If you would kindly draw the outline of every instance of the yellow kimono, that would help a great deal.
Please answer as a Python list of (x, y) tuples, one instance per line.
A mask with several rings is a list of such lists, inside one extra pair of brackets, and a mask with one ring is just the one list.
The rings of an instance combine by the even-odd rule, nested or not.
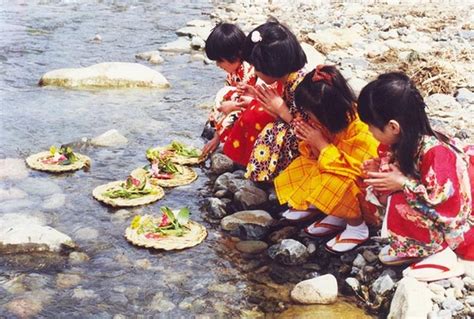
[(313, 157), (309, 146), (301, 141), (299, 145), (301, 156), (297, 157), (274, 181), (277, 196), (281, 204), (287, 203), (290, 207), (300, 210), (306, 210), (310, 204), (326, 214), (348, 219), (356, 218), (361, 216), (361, 210), (357, 196), (361, 193), (360, 184), (362, 171), (361, 166), (364, 161), (377, 156), (378, 143), (369, 131), (368, 126), (357, 117), (345, 130), (335, 135), (330, 145), (322, 149), (318, 157)]

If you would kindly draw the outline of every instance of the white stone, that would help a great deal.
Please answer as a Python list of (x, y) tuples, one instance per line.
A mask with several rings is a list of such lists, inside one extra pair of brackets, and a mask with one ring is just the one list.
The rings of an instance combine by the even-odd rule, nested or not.
[(160, 52), (155, 50), (156, 51), (149, 51), (136, 54), (135, 57), (138, 59), (140, 59), (148, 61), (153, 64), (160, 64), (164, 62), (164, 59), (161, 57)]
[(89, 289), (83, 289), (79, 287), (73, 290), (73, 296), (71, 297), (78, 299), (93, 299), (98, 298), (98, 296), (93, 290)]
[(11, 188), (9, 189), (0, 189), (0, 202), (9, 200), (13, 200), (25, 198), (27, 195), (25, 192), (17, 188)]
[(65, 194), (60, 193), (56, 193), (48, 197), (44, 202), (42, 206), (45, 209), (57, 209), (61, 207), (65, 204), (65, 200), (66, 198)]
[(107, 146), (111, 147), (124, 145), (128, 143), (128, 139), (119, 133), (116, 129), (112, 129), (96, 137), (91, 140), (91, 143), (97, 146)]
[(367, 81), (354, 77), (352, 77), (348, 82), (349, 85), (352, 89), (356, 97), (358, 97), (361, 91), (368, 83)]
[(451, 111), (460, 110), (462, 107), (459, 102), (457, 102), (455, 98), (453, 96), (445, 94), (436, 93), (431, 95), (426, 98), (425, 99), (425, 103), (426, 103), (430, 110), (436, 110)]
[(373, 58), (375, 57), (383, 54), (389, 50), (389, 47), (381, 43), (377, 42), (372, 42), (365, 47), (365, 53), (369, 58)]
[(387, 274), (382, 276), (381, 276), (373, 283), (372, 287), (372, 291), (377, 294), (382, 296), (385, 292), (389, 291), (393, 288), (395, 284), (391, 277)]
[(197, 50), (204, 49), (205, 47), (205, 42), (201, 37), (197, 36), (193, 36), (191, 40), (191, 44), (190, 44), (193, 49)]
[(161, 51), (168, 52), (173, 52), (177, 53), (184, 52), (186, 53), (191, 51), (191, 43), (189, 39), (182, 37), (181, 37), (176, 40), (168, 43), (167, 43), (158, 49)]
[(205, 20), (195, 19), (196, 20), (192, 20), (186, 23), (187, 26), (194, 27), (213, 27), (213, 22), (209, 20)]
[(317, 65), (324, 64), (326, 59), (326, 58), (323, 54), (318, 51), (311, 45), (307, 43), (303, 42), (302, 41), (301, 45), (306, 55), (307, 59), (306, 69), (309, 70), (313, 70)]
[(159, 312), (168, 312), (172, 310), (177, 306), (172, 303), (172, 302), (164, 298), (163, 292), (159, 292), (154, 296), (152, 301), (148, 308)]
[(159, 72), (141, 64), (136, 63), (114, 62), (105, 62), (82, 68), (69, 68), (54, 70), (46, 73), (40, 80), (40, 85), (52, 85), (71, 88), (91, 87), (110, 88), (114, 87), (121, 88), (133, 88), (137, 87), (152, 88), (166, 88), (170, 86), (168, 80)]
[(445, 290), (441, 285), (434, 283), (430, 283), (429, 285), (428, 283), (428, 288), (434, 293), (437, 295), (444, 296), (445, 294)]
[(356, 278), (352, 277), (349, 277), (345, 279), (345, 282), (356, 292), (358, 292), (360, 288), (360, 284), (358, 280)]
[(228, 231), (236, 229), (241, 224), (254, 224), (266, 227), (272, 224), (274, 220), (271, 215), (267, 212), (262, 210), (249, 210), (245, 211), (241, 211), (225, 217), (221, 221), (221, 226), (223, 229)]
[(14, 180), (26, 178), (28, 176), (28, 172), (27, 168), (23, 159), (8, 158), (3, 158), (5, 159), (0, 159), (0, 180), (5, 179), (10, 179)]
[(426, 285), (413, 278), (405, 277), (399, 281), (397, 289), (393, 297), (388, 318), (391, 319), (403, 319), (422, 318), (426, 318), (431, 309), (433, 304), (431, 300), (432, 292), (428, 289)]
[(75, 236), (74, 237), (79, 240), (90, 241), (95, 239), (99, 236), (99, 232), (95, 229), (88, 227), (84, 227), (75, 232)]
[(176, 31), (177, 36), (185, 36), (192, 37), (197, 36), (201, 38), (202, 39), (207, 39), (212, 29), (211, 25), (207, 25), (202, 27), (192, 26), (188, 26), (181, 28)]
[(29, 223), (27, 224), (19, 224), (8, 227), (0, 226), (0, 251), (11, 252), (45, 251), (57, 252), (61, 250), (61, 246), (64, 245), (73, 248), (76, 246), (70, 237), (50, 227), (36, 224)]
[(338, 288), (337, 281), (335, 277), (331, 274), (327, 274), (322, 276), (302, 281), (295, 286), (291, 292), (291, 298), (295, 301), (299, 302), (303, 304), (329, 304), (333, 303), (337, 300)]
[(327, 28), (329, 29), (322, 30), (315, 33), (309, 33), (307, 37), (316, 43), (319, 44), (328, 50), (339, 48), (343, 49), (349, 47), (355, 42), (360, 40), (361, 38), (357, 30), (351, 29), (345, 29)]

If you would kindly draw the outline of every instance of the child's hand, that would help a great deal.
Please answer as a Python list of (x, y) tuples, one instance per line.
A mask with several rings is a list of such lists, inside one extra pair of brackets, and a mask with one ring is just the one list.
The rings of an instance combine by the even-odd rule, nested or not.
[(392, 164), (389, 164), (391, 171), (387, 172), (367, 172), (368, 178), (363, 181), (368, 185), (372, 185), (375, 190), (383, 192), (386, 191), (392, 192), (402, 190), (404, 184), (408, 178), (402, 174), (398, 167)]
[(246, 84), (245, 84), (242, 83), (237, 85), (237, 93), (241, 96), (246, 95), (255, 98), (257, 97), (257, 92), (254, 86), (253, 86)]
[(242, 96), (240, 96), (238, 100), (240, 102), (242, 102), (243, 106), (243, 107), (247, 107), (254, 99), (253, 97), (244, 95)]
[(234, 111), (241, 110), (242, 107), (244, 107), (245, 102), (229, 101), (223, 101), (217, 109), (220, 113), (221, 112), (226, 115)]
[(324, 135), (321, 129), (312, 127), (309, 124), (302, 120), (294, 120), (295, 129), (295, 133), (297, 138), (305, 142), (309, 145), (316, 148), (319, 152), (325, 147), (330, 144)]
[(201, 157), (204, 158), (215, 151), (219, 145), (220, 144), (219, 135), (216, 133), (212, 139), (203, 147)]
[(267, 111), (272, 114), (278, 116), (282, 117), (285, 112), (288, 112), (288, 108), (286, 104), (275, 88), (269, 87), (264, 84), (261, 86), (257, 86), (256, 89), (257, 94), (256, 98)]
[(362, 170), (365, 176), (367, 176), (368, 172), (378, 172), (380, 167), (380, 158), (373, 158), (363, 162), (362, 166)]

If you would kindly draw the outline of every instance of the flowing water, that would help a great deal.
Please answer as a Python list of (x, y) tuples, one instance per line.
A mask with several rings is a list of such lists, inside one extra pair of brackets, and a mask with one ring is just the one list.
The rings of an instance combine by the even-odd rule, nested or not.
[[(40, 304), (39, 317), (110, 318), (118, 314), (133, 317), (139, 315), (172, 318), (187, 318), (197, 314), (207, 314), (211, 317), (255, 316), (247, 297), (254, 286), (232, 259), (228, 242), (218, 228), (204, 221), (199, 205), (208, 180), (201, 168), (196, 168), (200, 178), (191, 185), (168, 190), (164, 199), (149, 206), (131, 209), (131, 214), (156, 213), (161, 205), (191, 208), (193, 219), (204, 224), (209, 229), (209, 236), (201, 245), (184, 251), (166, 253), (133, 247), (122, 236), (131, 219), (117, 217), (117, 210), (102, 205), (91, 197), (94, 186), (126, 177), (131, 170), (145, 163), (145, 150), (150, 146), (166, 144), (175, 139), (201, 147), (200, 133), (208, 111), (198, 105), (210, 101), (223, 82), (224, 73), (212, 65), (206, 65), (199, 61), (191, 62), (188, 54), (164, 55), (165, 62), (158, 66), (149, 66), (162, 72), (171, 83), (171, 89), (77, 90), (38, 86), (37, 82), (43, 73), (57, 68), (86, 66), (107, 61), (135, 62), (135, 53), (156, 49), (163, 44), (176, 39), (175, 30), (194, 19), (208, 19), (206, 13), (212, 12), (212, 4), (206, 1), (24, 1), (2, 2), (0, 10), (0, 120), (0, 158), (23, 158), (27, 155), (48, 149), (50, 145), (72, 142), (96, 136), (110, 129), (116, 129), (129, 139), (127, 146), (112, 148), (85, 147), (80, 150), (92, 159), (91, 170), (59, 175), (30, 171), (28, 178), (17, 181), (0, 182), (0, 188), (18, 188), (29, 194), (26, 198), (0, 203), (0, 214), (10, 213), (41, 214), (51, 226), (71, 236), (91, 260), (78, 265), (66, 263), (49, 268), (34, 259), (27, 264), (0, 264), (0, 317), (13, 316), (5, 308), (6, 304), (18, 298), (39, 301), (28, 307)], [(301, 308), (301, 316), (311, 317), (317, 313), (326, 318), (337, 317), (360, 318), (364, 316), (360, 310), (346, 303), (330, 307), (293, 307), (287, 317), (294, 317), (297, 308)], [(57, 209), (45, 204), (52, 194), (64, 194), (66, 200)], [(60, 284), (58, 274), (78, 275), (80, 280), (71, 286)], [(102, 42), (90, 41), (97, 33), (101, 35)]]

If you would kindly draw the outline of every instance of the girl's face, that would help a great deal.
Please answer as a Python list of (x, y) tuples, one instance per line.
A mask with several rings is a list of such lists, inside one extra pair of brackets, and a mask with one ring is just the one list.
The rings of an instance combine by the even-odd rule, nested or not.
[(228, 73), (233, 73), (237, 70), (241, 63), (239, 60), (238, 60), (234, 62), (230, 62), (224, 59), (221, 61), (216, 61), (216, 65)]
[(400, 137), (400, 127), (398, 122), (393, 120), (392, 120), (387, 123), (383, 129), (384, 130), (381, 130), (375, 126), (369, 124), (369, 130), (375, 138), (376, 139), (381, 143), (387, 145), (392, 145), (398, 142)]
[(257, 77), (264, 81), (267, 84), (272, 84), (278, 80), (280, 79), (278, 78), (276, 78), (266, 75), (259, 71), (255, 70), (255, 75), (256, 73)]

